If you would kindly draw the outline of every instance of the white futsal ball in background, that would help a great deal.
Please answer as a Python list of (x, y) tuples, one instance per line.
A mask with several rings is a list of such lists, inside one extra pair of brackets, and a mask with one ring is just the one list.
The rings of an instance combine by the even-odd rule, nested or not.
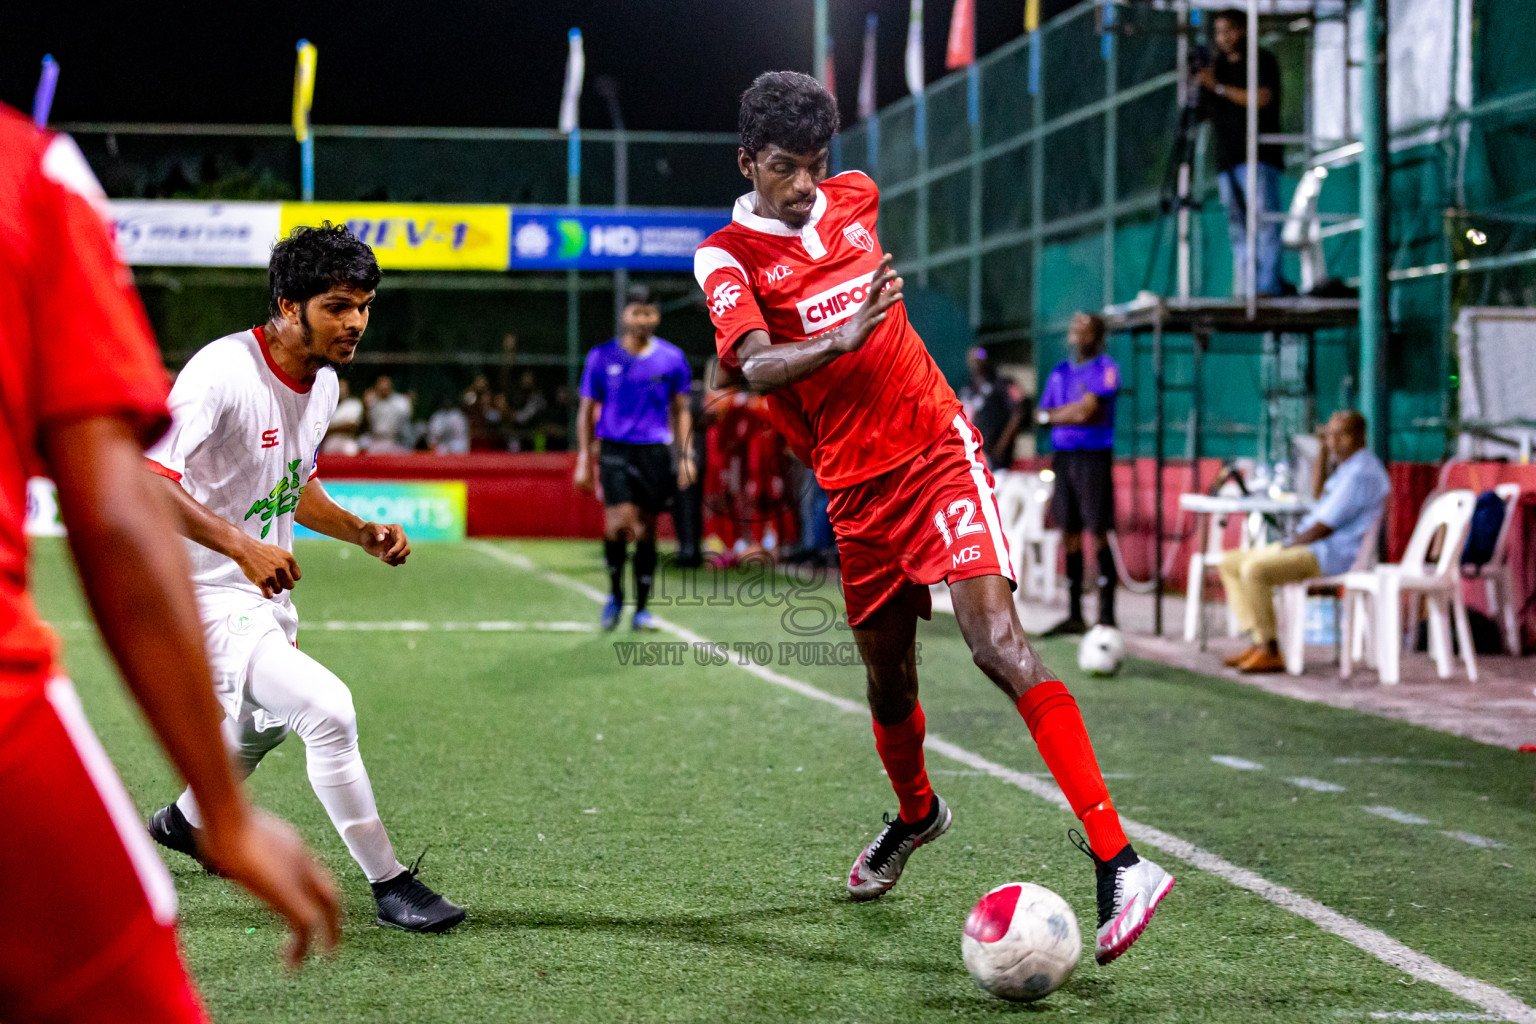
[(1081, 953), (1082, 941), (1076, 917), (1067, 902), (1046, 887), (1029, 883), (1009, 883), (991, 891), (979, 901), (966, 920), (962, 939), (963, 957), (968, 971), (983, 989), (1006, 1000), (1035, 1001), (1058, 989), (1072, 974)]
[(1078, 665), (1083, 671), (1096, 676), (1110, 676), (1118, 673), (1125, 656), (1124, 642), (1120, 631), (1113, 626), (1097, 625), (1088, 631), (1081, 640), (1078, 655)]

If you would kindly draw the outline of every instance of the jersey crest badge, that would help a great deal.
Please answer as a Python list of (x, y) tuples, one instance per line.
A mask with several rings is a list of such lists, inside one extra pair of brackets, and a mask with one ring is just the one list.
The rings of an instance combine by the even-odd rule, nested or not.
[(874, 249), (874, 240), (870, 233), (859, 222), (855, 221), (843, 228), (843, 234), (850, 244), (871, 254)]
[(723, 315), (726, 311), (735, 308), (742, 292), (739, 286), (729, 281), (725, 281), (715, 288), (711, 298), (711, 306), (713, 313), (717, 316)]

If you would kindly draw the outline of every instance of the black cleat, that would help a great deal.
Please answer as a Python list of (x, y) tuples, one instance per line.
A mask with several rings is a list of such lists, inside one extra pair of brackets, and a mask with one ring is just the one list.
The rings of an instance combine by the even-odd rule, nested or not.
[(377, 907), (377, 921), (380, 925), (418, 933), (442, 933), (462, 922), (466, 915), (466, 911), (420, 882), (417, 876), (421, 862), (420, 857), (414, 866), (394, 877), (372, 885)]
[(221, 875), (199, 852), (198, 830), (189, 823), (176, 804), (172, 803), (154, 812), (146, 828), (150, 836), (157, 844), (193, 859), (210, 874)]
[(1086, 634), (1089, 628), (1081, 617), (1068, 617), (1039, 635), (1044, 637), (1079, 636)]

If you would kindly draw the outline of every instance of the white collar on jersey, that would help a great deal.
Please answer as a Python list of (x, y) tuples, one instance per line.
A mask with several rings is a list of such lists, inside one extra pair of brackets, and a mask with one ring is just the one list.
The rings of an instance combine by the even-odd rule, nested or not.
[(826, 256), (827, 251), (815, 229), (827, 209), (828, 201), (824, 192), (818, 188), (810, 216), (804, 226), (797, 230), (776, 219), (761, 217), (753, 212), (755, 192), (750, 192), (738, 198), (733, 208), (732, 217), (733, 221), (743, 226), (763, 233), (785, 237), (799, 237), (805, 249), (814, 261)]

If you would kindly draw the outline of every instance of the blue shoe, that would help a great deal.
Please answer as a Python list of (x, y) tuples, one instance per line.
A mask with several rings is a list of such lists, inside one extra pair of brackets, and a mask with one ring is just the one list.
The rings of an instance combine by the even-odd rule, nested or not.
[(658, 631), (660, 627), (652, 613), (647, 610), (639, 610), (634, 613), (631, 628), (635, 631)]
[(610, 596), (604, 606), (600, 622), (603, 631), (613, 631), (618, 625), (622, 609), (622, 603), (620, 599)]

